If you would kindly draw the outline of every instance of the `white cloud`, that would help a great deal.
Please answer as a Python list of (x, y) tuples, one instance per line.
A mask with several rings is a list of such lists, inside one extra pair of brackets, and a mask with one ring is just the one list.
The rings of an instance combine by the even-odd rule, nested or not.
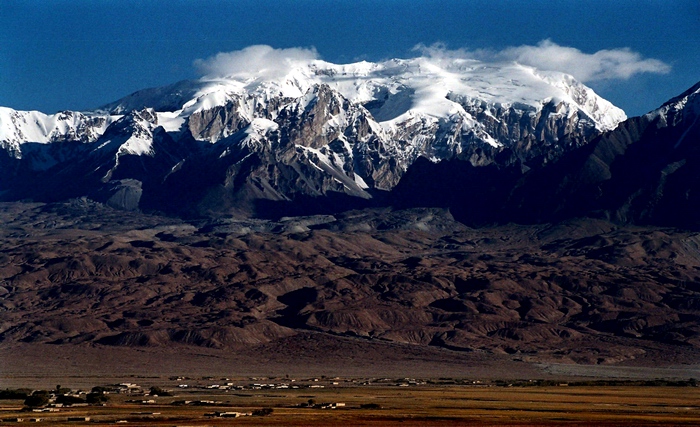
[(266, 45), (253, 45), (237, 51), (219, 53), (212, 57), (205, 59), (198, 59), (193, 63), (201, 75), (208, 78), (225, 77), (247, 78), (252, 77), (259, 77), (272, 79), (282, 77), (295, 67), (309, 62), (319, 58), (317, 51), (313, 48), (298, 48), (276, 49)]
[[(499, 51), (486, 49), (476, 50), (459, 49), (453, 50), (447, 49), (444, 44), (435, 44), (430, 46), (418, 45), (413, 49), (435, 61), (450, 62), (457, 60), (480, 60), (486, 62), (516, 62), (542, 70), (561, 71), (572, 75), (580, 81), (585, 82), (601, 80), (627, 79), (639, 73), (667, 74), (672, 69), (669, 65), (657, 59), (646, 58), (628, 48), (606, 49), (591, 53), (585, 53), (576, 48), (558, 45), (550, 40), (544, 40), (535, 45), (528, 45), (509, 47)], [(267, 45), (253, 45), (237, 51), (219, 53), (213, 57), (195, 60), (194, 64), (200, 74), (207, 78), (230, 77), (243, 79), (252, 78), (274, 79), (284, 77), (292, 68), (305, 65), (314, 60), (319, 59), (319, 55), (315, 48), (296, 48), (276, 49)]]
[(657, 59), (645, 58), (640, 54), (628, 48), (608, 49), (589, 54), (572, 47), (561, 46), (549, 40), (543, 40), (535, 46), (526, 45), (514, 47), (509, 47), (501, 51), (485, 50), (475, 50), (471, 51), (463, 49), (447, 50), (443, 44), (436, 44), (431, 46), (419, 45), (413, 48), (424, 55), (438, 60), (449, 59), (475, 59), (490, 62), (513, 61), (542, 70), (548, 70), (564, 72), (572, 75), (577, 79), (583, 82), (599, 80), (622, 79), (628, 79), (636, 74), (644, 73), (665, 74), (671, 71), (671, 66)]

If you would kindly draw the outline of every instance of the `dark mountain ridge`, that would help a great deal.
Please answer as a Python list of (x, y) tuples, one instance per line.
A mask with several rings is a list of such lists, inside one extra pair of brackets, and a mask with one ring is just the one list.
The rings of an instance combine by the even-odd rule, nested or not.
[[(624, 121), (615, 129), (594, 137), (589, 143), (572, 149), (555, 158), (535, 157), (528, 161), (496, 162), (486, 167), (475, 167), (467, 163), (453, 160), (434, 164), (424, 161), (415, 163), (393, 193), (398, 203), (449, 207), (456, 218), (469, 225), (514, 222), (527, 224), (553, 222), (584, 216), (607, 219), (622, 224), (637, 224), (673, 226), (696, 229), (700, 226), (698, 189), (698, 154), (700, 139), (700, 84), (695, 86), (651, 113)], [(411, 196), (421, 202), (411, 202)]]

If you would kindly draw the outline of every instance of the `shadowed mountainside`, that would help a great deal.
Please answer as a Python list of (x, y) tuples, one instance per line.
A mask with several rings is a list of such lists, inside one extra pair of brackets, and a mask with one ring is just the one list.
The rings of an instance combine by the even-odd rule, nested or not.
[(626, 120), (615, 129), (595, 137), (588, 143), (565, 152), (559, 156), (533, 156), (529, 161), (515, 161), (506, 149), (499, 154), (499, 161), (480, 167), (455, 159), (434, 163), (424, 159), (415, 162), (390, 196), (394, 207), (437, 206), (449, 208), (456, 219), (466, 224), (477, 226), (511, 222), (526, 223), (552, 223), (584, 216), (606, 219), (619, 224), (636, 224), (679, 227), (697, 230), (700, 226), (697, 213), (700, 209), (700, 181), (698, 173), (700, 161), (700, 83), (647, 115)]

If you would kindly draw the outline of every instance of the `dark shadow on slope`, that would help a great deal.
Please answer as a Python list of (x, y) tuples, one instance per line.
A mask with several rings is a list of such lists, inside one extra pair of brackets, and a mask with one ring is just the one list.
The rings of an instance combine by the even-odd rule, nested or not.
[(372, 199), (365, 199), (341, 193), (333, 192), (320, 197), (300, 195), (289, 201), (280, 201), (260, 199), (254, 201), (254, 208), (255, 216), (263, 219), (278, 220), (283, 217), (288, 217), (314, 215), (325, 215), (336, 214), (350, 210), (383, 207), (387, 205), (388, 193), (380, 191), (374, 191)]
[(469, 226), (483, 226), (497, 223), (509, 217), (511, 213), (501, 211), (512, 187), (522, 175), (520, 166), (498, 166), (494, 165), (480, 166), (473, 166), (467, 161), (454, 159), (435, 163), (420, 157), (409, 169), (391, 194), (392, 206), (398, 209), (418, 207), (433, 207), (448, 208), (455, 219)]

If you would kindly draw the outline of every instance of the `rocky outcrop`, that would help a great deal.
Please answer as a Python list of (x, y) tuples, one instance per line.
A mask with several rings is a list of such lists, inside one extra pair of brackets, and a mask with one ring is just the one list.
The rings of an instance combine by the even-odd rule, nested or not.
[(235, 99), (222, 106), (217, 106), (206, 110), (198, 111), (189, 116), (187, 123), (187, 129), (191, 133), (192, 137), (198, 140), (215, 141), (235, 133), (249, 125), (251, 122), (241, 115), (240, 99)]

